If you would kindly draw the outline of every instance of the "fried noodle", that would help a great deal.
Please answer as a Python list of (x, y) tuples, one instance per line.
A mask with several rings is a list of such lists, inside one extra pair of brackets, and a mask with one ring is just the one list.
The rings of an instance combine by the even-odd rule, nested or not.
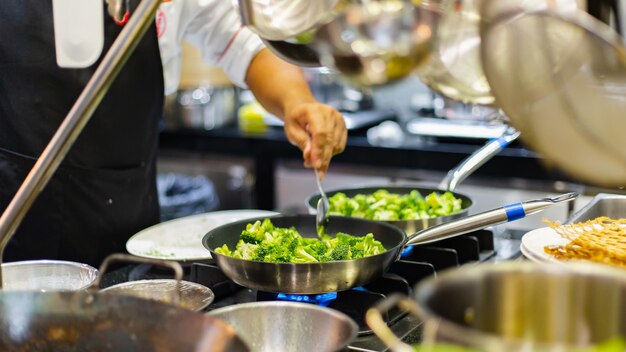
[(567, 260), (580, 259), (626, 267), (626, 219), (612, 219), (608, 217), (599, 217), (592, 220), (571, 224), (567, 224), (563, 225), (557, 222), (547, 220), (543, 220), (562, 237), (571, 241), (567, 244), (561, 245), (544, 246), (544, 251), (558, 259)]

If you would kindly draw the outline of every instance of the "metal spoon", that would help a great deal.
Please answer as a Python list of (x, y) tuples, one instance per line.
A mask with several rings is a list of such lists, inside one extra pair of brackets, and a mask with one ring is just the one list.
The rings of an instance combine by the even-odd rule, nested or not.
[(317, 203), (316, 222), (316, 230), (319, 237), (320, 237), (325, 233), (325, 229), (328, 223), (328, 216), (329, 202), (327, 197), (321, 185), (319, 174), (317, 169), (314, 169), (317, 186), (321, 196)]

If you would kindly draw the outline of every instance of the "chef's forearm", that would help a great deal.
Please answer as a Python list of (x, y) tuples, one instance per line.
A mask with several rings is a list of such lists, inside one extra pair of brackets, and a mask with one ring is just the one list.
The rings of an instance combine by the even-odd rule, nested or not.
[(263, 49), (255, 56), (250, 65), (246, 77), (246, 82), (258, 101), (263, 105), (266, 110), (283, 119), (284, 113), (290, 107), (301, 103), (314, 102), (315, 100), (309, 88), (308, 84), (299, 68), (280, 59), (273, 54), (267, 49)]

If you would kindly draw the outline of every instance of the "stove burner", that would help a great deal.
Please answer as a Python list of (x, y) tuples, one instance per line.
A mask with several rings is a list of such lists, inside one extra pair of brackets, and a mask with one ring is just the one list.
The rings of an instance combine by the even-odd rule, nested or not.
[(338, 293), (336, 292), (332, 292), (312, 295), (298, 294), (272, 293), (270, 292), (257, 291), (257, 301), (290, 301), (314, 304), (317, 305), (327, 307), (333, 300), (337, 299)]
[[(388, 271), (375, 281), (346, 291), (304, 295), (265, 292), (239, 286), (228, 279), (217, 266), (200, 263), (192, 263), (190, 273), (190, 280), (204, 285), (212, 289), (216, 295), (216, 301), (206, 309), (210, 310), (235, 304), (258, 301), (293, 301), (319, 305), (337, 310), (351, 317), (359, 326), (358, 338), (349, 346), (348, 350), (371, 351), (383, 351), (387, 350), (383, 343), (375, 336), (365, 322), (365, 315), (368, 309), (384, 298), (394, 293), (401, 293), (412, 297), (412, 289), (420, 280), (435, 275), (437, 271), (469, 263), (483, 261), (495, 256), (493, 233), (487, 229), (426, 245), (409, 245), (402, 251), (400, 260), (393, 262)], [(389, 311), (384, 318), (389, 327), (405, 341), (414, 343), (420, 340), (420, 323), (418, 319), (396, 309)]]

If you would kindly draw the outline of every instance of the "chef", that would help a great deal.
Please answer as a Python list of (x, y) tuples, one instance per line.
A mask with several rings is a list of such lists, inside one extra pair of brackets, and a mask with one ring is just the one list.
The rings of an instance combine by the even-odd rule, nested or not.
[[(159, 122), (161, 118), (164, 92), (172, 92), (177, 88), (180, 71), (181, 40), (185, 39), (200, 49), (207, 63), (221, 67), (235, 84), (249, 88), (266, 109), (284, 120), (286, 137), (302, 151), (305, 165), (326, 172), (332, 155), (342, 151), (346, 141), (346, 128), (341, 116), (335, 109), (315, 101), (300, 70), (280, 60), (264, 47), (258, 37), (242, 26), (230, 0), (174, 0), (161, 5), (155, 23), (144, 36), (59, 168), (27, 214), (4, 252), (4, 261), (48, 258), (76, 261), (98, 266), (104, 257), (113, 252), (123, 252), (125, 243), (132, 234), (159, 221), (159, 208), (156, 190), (156, 164)], [(0, 212), (5, 209), (99, 64), (83, 69), (58, 68), (55, 57), (51, 0), (1, 0), (0, 5), (0, 169)], [(116, 21), (105, 15), (105, 52), (123, 28), (125, 21)], [(139, 1), (130, 0), (128, 16)]]

